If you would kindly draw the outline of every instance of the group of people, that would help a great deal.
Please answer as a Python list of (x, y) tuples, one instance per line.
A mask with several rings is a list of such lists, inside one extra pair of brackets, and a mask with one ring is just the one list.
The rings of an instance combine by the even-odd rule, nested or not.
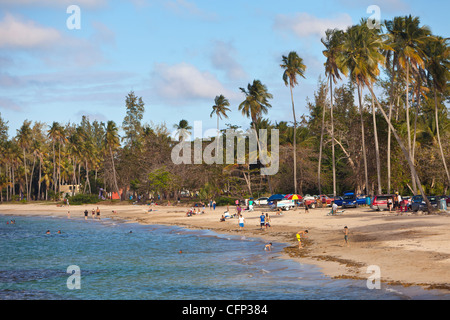
[(392, 196), (394, 197), (388, 197), (387, 202), (388, 210), (390, 211), (394, 210), (407, 211), (410, 203), (411, 199), (405, 200), (402, 199), (401, 195), (397, 192)]
[(201, 211), (199, 207), (192, 207), (187, 211), (186, 216), (189, 217), (193, 215), (197, 215), (206, 213), (203, 211), (205, 210)]
[[(98, 206), (97, 209), (95, 209), (93, 208), (91, 212), (92, 214), (92, 218), (94, 219), (96, 218), (100, 220), (100, 210)], [(84, 212), (84, 217), (86, 221), (88, 217), (88, 215), (89, 213), (87, 209)]]

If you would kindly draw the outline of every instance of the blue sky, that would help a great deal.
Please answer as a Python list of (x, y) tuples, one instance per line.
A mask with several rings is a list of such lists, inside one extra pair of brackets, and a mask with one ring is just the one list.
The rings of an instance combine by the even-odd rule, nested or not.
[[(203, 121), (203, 130), (216, 127), (216, 119), (209, 116), (216, 95), (223, 94), (231, 101), (229, 119), (221, 120), (221, 129), (229, 122), (247, 128), (250, 122), (238, 112), (238, 105), (244, 98), (239, 89), (256, 79), (261, 80), (273, 95), (272, 108), (267, 116), (273, 121), (291, 121), (292, 115), (289, 90), (282, 81), (281, 56), (295, 50), (304, 60), (307, 67), (306, 76), (294, 90), (297, 117), (306, 113), (307, 98), (313, 99), (319, 77), (324, 75), (321, 38), (327, 28), (344, 28), (370, 16), (366, 9), (370, 5), (379, 5), (382, 20), (408, 14), (419, 16), (422, 23), (428, 25), (433, 33), (448, 37), (448, 14), (450, 7), (448, 0), (359, 0), (274, 1), (163, 0), (0, 0), (0, 111), (2, 118), (9, 121), (10, 135), (14, 135), (25, 119), (44, 122), (79, 123), (83, 114), (100, 121), (114, 120), (120, 126), (125, 115), (125, 97), (132, 90), (144, 100), (146, 110), (143, 122), (156, 124), (165, 123), (169, 129), (180, 120)], [(70, 5), (79, 5), (81, 16), (81, 29), (70, 30), (65, 22), (72, 14), (65, 12)]]

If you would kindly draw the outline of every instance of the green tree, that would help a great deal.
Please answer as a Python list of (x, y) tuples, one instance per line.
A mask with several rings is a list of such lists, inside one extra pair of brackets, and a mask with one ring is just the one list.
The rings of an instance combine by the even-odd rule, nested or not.
[(125, 140), (128, 145), (135, 145), (138, 141), (139, 135), (142, 131), (142, 126), (141, 122), (145, 111), (145, 105), (143, 101), (142, 97), (137, 97), (132, 90), (126, 97), (126, 115), (123, 121), (122, 126), (125, 134), (122, 138), (122, 140)]

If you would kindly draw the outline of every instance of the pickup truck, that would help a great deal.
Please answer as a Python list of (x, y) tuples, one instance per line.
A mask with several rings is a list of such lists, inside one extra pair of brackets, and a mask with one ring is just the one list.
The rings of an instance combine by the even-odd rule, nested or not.
[(272, 209), (276, 210), (276, 209), (280, 208), (287, 211), (295, 208), (295, 204), (294, 200), (281, 200), (275, 202), (277, 203), (272, 205)]
[(355, 208), (359, 206), (360, 205), (365, 205), (366, 203), (366, 197), (362, 195), (361, 196), (357, 196), (353, 193), (345, 193), (343, 197), (342, 208), (355, 207)]

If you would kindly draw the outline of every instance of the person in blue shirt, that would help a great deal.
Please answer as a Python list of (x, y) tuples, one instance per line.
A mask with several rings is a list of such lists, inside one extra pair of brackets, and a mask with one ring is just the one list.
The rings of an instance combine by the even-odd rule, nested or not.
[(260, 218), (260, 230), (263, 230), (263, 227), (265, 227), (265, 217), (264, 213), (261, 213)]

